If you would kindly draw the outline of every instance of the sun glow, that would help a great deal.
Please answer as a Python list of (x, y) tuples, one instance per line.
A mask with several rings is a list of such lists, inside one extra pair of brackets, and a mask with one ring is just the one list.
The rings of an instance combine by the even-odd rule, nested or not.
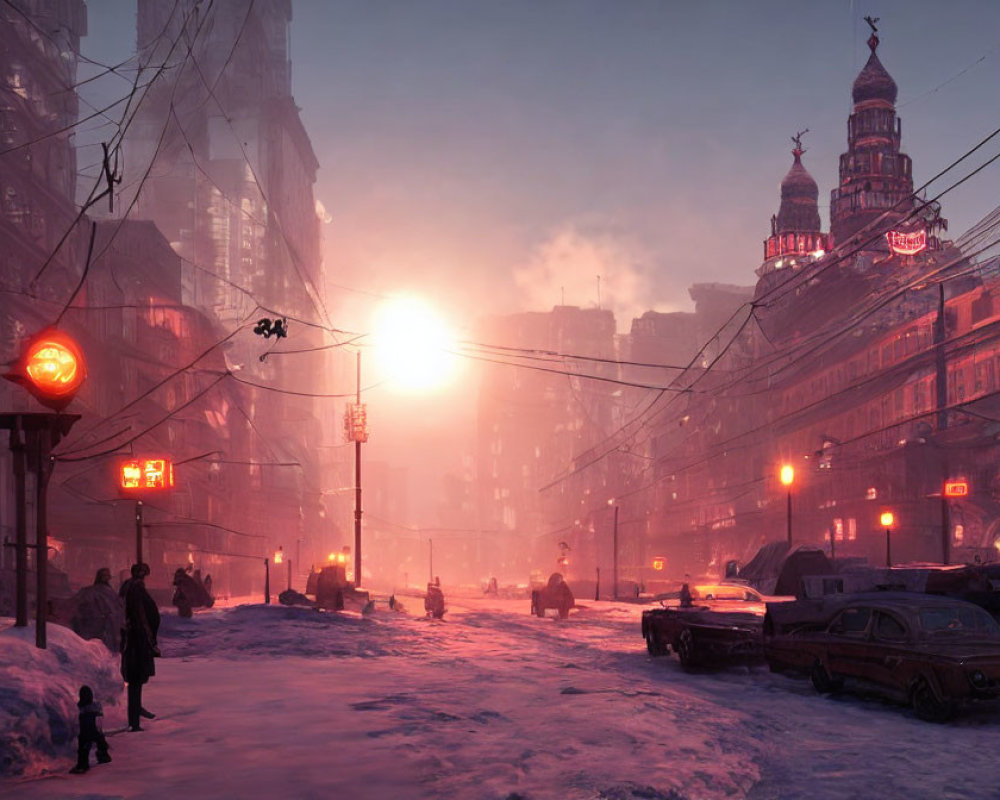
[(455, 370), (454, 340), (443, 320), (431, 309), (416, 298), (403, 297), (391, 300), (381, 307), (376, 315), (374, 341), (378, 369), (388, 380), (401, 389), (416, 392), (431, 390), (447, 382)]

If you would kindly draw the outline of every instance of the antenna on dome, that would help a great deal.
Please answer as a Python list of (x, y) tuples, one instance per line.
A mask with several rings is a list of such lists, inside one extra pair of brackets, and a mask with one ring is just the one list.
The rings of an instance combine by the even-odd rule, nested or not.
[(879, 17), (873, 17), (869, 15), (864, 17), (864, 19), (868, 24), (872, 31), (867, 43), (873, 54), (879, 45), (880, 40), (876, 33), (878, 29), (876, 24), (880, 21)]
[(801, 137), (805, 134), (809, 132), (808, 128), (797, 132), (795, 136), (790, 137), (795, 145), (795, 148), (792, 153), (799, 156), (806, 152), (802, 146)]

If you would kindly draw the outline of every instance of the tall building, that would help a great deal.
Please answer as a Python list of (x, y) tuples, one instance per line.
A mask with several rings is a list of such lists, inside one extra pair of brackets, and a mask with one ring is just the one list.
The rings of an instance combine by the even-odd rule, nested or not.
[[(21, 0), (15, 3), (0, 4), (0, 23), (4, 31), (0, 44), (0, 176), (0, 288), (9, 293), (0, 307), (0, 359), (6, 362), (17, 356), (24, 338), (58, 313), (59, 303), (67, 300), (81, 271), (87, 225), (78, 223), (74, 201), (77, 163), (72, 131), (78, 117), (78, 99), (75, 91), (80, 39), (86, 32), (86, 8), (82, 0)], [(22, 394), (0, 385), (0, 396), (8, 409)]]
[[(75, 90), (80, 39), (87, 31), (86, 7), (82, 0), (21, 0), (0, 4), (0, 158), (0, 350), (0, 364), (15, 361), (28, 338), (52, 322), (73, 291), (82, 270), (88, 224), (78, 220), (74, 199), (77, 163), (72, 131), (79, 112)], [(0, 539), (14, 541), (15, 518), (13, 463), (5, 441), (0, 450)], [(0, 407), (6, 412), (43, 410), (22, 388), (0, 380)], [(12, 581), (0, 580), (0, 604), (11, 614)], [(14, 566), (13, 548), (3, 547), (0, 565)]]
[[(245, 465), (232, 479), (255, 490), (229, 523), (241, 529), (265, 530), (270, 545), (287, 548), (302, 538), (319, 549), (333, 522), (323, 506), (319, 454), (338, 435), (333, 412), (308, 395), (332, 392), (328, 351), (308, 352), (331, 343), (324, 304), (319, 220), (313, 190), (318, 164), (291, 93), (289, 32), (291, 0), (261, 0), (251, 4), (229, 0), (207, 5), (189, 0), (173, 3), (138, 0), (137, 43), (140, 62), (151, 72), (163, 69), (143, 99), (126, 138), (126, 184), (132, 187), (122, 206), (131, 217), (153, 220), (182, 259), (182, 300), (207, 314), (233, 335), (223, 348), (228, 369), (249, 386), (243, 410), (256, 431)], [(253, 335), (256, 321), (287, 317), (287, 340)], [(233, 424), (243, 424), (242, 413), (233, 409)], [(298, 350), (295, 355), (280, 356), (280, 349)]]
[[(571, 476), (587, 457), (585, 453), (607, 436), (620, 421), (613, 395), (619, 387), (612, 383), (589, 380), (582, 375), (617, 378), (615, 339), (614, 315), (607, 310), (559, 306), (548, 312), (530, 312), (486, 319), (476, 337), (479, 342), (502, 342), (512, 347), (603, 359), (596, 362), (555, 359), (548, 363), (521, 360), (521, 366), (484, 365), (479, 386), (478, 411), (478, 505), (481, 513), (480, 528), (491, 532), (481, 556), (485, 569), (502, 580), (521, 580), (532, 569), (542, 570), (545, 576), (561, 567), (555, 560), (563, 555), (560, 542), (569, 548), (567, 575), (592, 581), (596, 552), (602, 544), (591, 516), (596, 502), (606, 513), (609, 462), (576, 477)], [(557, 475), (569, 478), (545, 488)]]

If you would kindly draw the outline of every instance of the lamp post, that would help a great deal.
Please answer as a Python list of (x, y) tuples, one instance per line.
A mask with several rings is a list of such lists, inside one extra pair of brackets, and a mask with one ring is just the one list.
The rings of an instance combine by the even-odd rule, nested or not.
[(354, 404), (349, 404), (345, 410), (344, 425), (346, 440), (355, 444), (355, 473), (354, 546), (354, 585), (360, 586), (362, 578), (362, 499), (361, 476), (361, 445), (368, 441), (366, 405), (361, 402), (361, 350), (356, 353), (356, 395)]
[(612, 600), (618, 600), (619, 571), (618, 564), (618, 532), (619, 508), (613, 497), (607, 501), (608, 505), (613, 507), (612, 551)]
[(781, 483), (787, 488), (787, 543), (790, 550), (792, 543), (792, 498), (791, 489), (794, 479), (794, 470), (792, 466), (786, 464), (781, 467), (780, 474)]
[(882, 513), (880, 518), (882, 526), (885, 527), (886, 539), (886, 567), (892, 567), (891, 554), (891, 530), (894, 520), (894, 515), (890, 510)]

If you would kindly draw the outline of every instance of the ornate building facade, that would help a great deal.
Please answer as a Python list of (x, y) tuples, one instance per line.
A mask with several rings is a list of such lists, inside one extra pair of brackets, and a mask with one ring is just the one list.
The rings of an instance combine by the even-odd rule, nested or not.
[[(952, 242), (940, 237), (947, 226), (938, 206), (914, 194), (910, 158), (901, 151), (901, 124), (895, 113), (896, 85), (875, 54), (879, 42), (873, 31), (870, 58), (853, 85), (847, 150), (839, 160), (839, 185), (831, 194), (831, 233), (821, 232), (816, 184), (803, 167), (801, 137), (796, 135), (793, 167), (782, 182), (779, 214), (773, 217), (748, 321), (729, 341), (723, 359), (703, 375), (680, 409), (657, 420), (660, 446), (652, 452), (651, 485), (639, 493), (656, 517), (646, 548), (664, 553), (670, 573), (721, 572), (728, 560), (747, 561), (762, 543), (791, 536), (792, 544), (818, 546), (839, 557), (863, 557), (876, 564), (886, 559), (881, 512), (894, 512), (894, 561), (951, 561), (995, 558), (1000, 529), (1000, 475), (997, 471), (998, 324), (996, 259), (977, 257), (975, 236)], [(942, 497), (945, 482), (964, 484), (968, 493), (954, 500)], [(794, 481), (788, 489), (777, 480), (781, 465), (794, 467)]]

